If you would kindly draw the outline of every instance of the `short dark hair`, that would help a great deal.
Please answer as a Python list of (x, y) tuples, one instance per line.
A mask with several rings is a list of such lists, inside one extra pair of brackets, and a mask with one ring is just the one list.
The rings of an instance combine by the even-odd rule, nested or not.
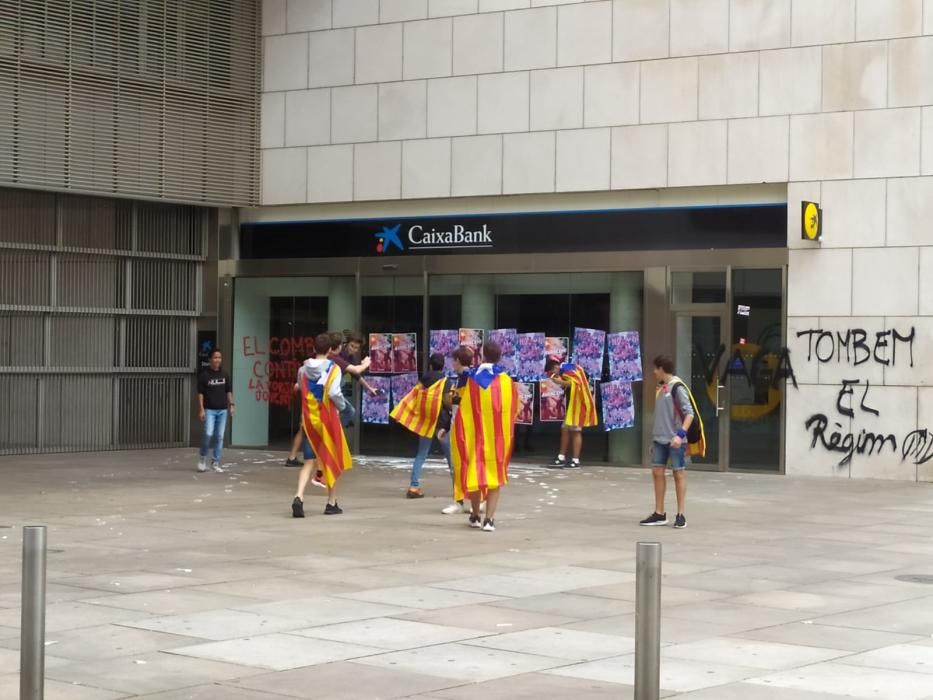
[(342, 333), (338, 332), (330, 332), (327, 334), (330, 340), (330, 350), (336, 350), (340, 348), (344, 341), (344, 337)]
[(463, 367), (470, 367), (473, 362), (474, 353), (471, 349), (465, 346), (460, 346), (453, 352), (452, 357), (458, 361)]
[(430, 355), (429, 362), (429, 366), (431, 370), (442, 370), (445, 365), (445, 356), (441, 353), (434, 353)]
[(502, 353), (500, 345), (494, 341), (485, 341), (482, 347), (482, 353), (485, 361), (491, 363), (497, 363), (501, 358)]
[(663, 355), (663, 354), (655, 357), (653, 361), (654, 366), (668, 374), (674, 374), (675, 368), (674, 360), (668, 355)]
[(361, 334), (357, 332), (352, 330), (346, 329), (343, 333), (347, 343), (355, 342), (356, 343), (363, 344), (363, 338)]
[(551, 369), (556, 366), (560, 366), (560, 363), (557, 359), (549, 358), (545, 364), (545, 373), (550, 373)]
[(211, 350), (209, 358), (213, 358), (214, 354), (220, 353), (222, 355), (223, 355), (222, 350), (219, 348), (213, 348), (215, 349)]
[(314, 347), (316, 355), (326, 355), (332, 347), (332, 336), (328, 333), (319, 333), (314, 340)]

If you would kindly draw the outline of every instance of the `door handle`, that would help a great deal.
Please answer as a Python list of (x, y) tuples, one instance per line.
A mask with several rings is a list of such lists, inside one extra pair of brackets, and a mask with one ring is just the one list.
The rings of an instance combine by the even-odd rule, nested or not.
[(716, 398), (715, 402), (716, 406), (716, 416), (718, 417), (721, 412), (726, 410), (725, 406), (720, 406), (720, 390), (725, 389), (725, 385), (722, 385), (717, 382), (716, 393)]

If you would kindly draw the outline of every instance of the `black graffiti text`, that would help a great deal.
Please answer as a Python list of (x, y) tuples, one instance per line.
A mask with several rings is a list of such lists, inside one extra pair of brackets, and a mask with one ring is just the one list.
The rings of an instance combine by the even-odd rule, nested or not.
[[(913, 348), (916, 331), (912, 326), (907, 334), (901, 334), (896, 328), (869, 334), (866, 330), (857, 328), (834, 332), (819, 328), (800, 331), (796, 334), (798, 338), (806, 337), (808, 346), (807, 353), (807, 362), (815, 358), (819, 363), (842, 362), (856, 366), (872, 361), (885, 366), (895, 366), (897, 362), (898, 347), (906, 345), (907, 358), (910, 367), (914, 367)], [(874, 335), (870, 341), (869, 335)]]
[[(777, 386), (782, 378), (790, 379), (796, 389), (797, 383), (790, 359), (790, 354), (788, 348), (782, 348), (778, 356), (778, 363), (772, 372), (762, 361), (772, 352), (764, 348), (759, 349), (751, 359), (750, 364), (741, 353), (741, 346), (737, 346), (734, 350), (719, 378), (719, 383), (725, 385), (728, 378), (732, 376), (737, 376), (745, 379), (750, 387), (762, 380), (773, 388)], [(726, 352), (726, 344), (721, 344), (712, 360), (706, 367), (706, 381), (710, 384), (716, 377), (716, 369), (719, 365), (722, 358)], [(705, 356), (704, 349), (697, 347), (697, 354), (700, 358)]]
[(908, 458), (916, 465), (923, 464), (933, 459), (933, 434), (925, 428), (913, 431), (907, 435), (902, 444), (902, 458), (905, 462)]
[(897, 453), (897, 439), (892, 433), (887, 435), (876, 433), (863, 429), (856, 434), (844, 431), (840, 422), (834, 422), (832, 431), (828, 432), (830, 424), (826, 414), (814, 414), (806, 421), (805, 426), (808, 431), (812, 431), (811, 449), (815, 449), (819, 443), (827, 451), (839, 453), (844, 455), (838, 465), (843, 466), (848, 465), (855, 454), (864, 455), (881, 454), (886, 444), (890, 444), (892, 452)]

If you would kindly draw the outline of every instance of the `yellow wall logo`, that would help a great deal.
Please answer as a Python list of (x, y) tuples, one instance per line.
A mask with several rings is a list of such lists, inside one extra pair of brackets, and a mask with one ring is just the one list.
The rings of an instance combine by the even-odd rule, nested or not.
[(822, 231), (822, 211), (817, 203), (804, 201), (802, 204), (802, 209), (801, 236), (803, 240), (817, 241), (820, 240)]

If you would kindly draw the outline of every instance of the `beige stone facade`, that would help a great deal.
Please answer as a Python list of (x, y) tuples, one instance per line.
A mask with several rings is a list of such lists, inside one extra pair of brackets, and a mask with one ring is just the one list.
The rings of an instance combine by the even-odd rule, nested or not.
[[(933, 424), (933, 361), (928, 358), (933, 329), (933, 0), (264, 0), (264, 92), (262, 97), (263, 205), (296, 204), (708, 187), (712, 203), (733, 185), (786, 182), (788, 209), (787, 337), (800, 387), (787, 393), (785, 444), (787, 473), (907, 479), (933, 479), (933, 461), (919, 466), (902, 454), (902, 437)], [(898, 435), (898, 447), (840, 467), (824, 451), (812, 450), (804, 421), (816, 408), (834, 414), (842, 380), (858, 380), (855, 416), (838, 429), (858, 441), (861, 431)], [(817, 328), (831, 333), (835, 343), (851, 329), (866, 330), (872, 349), (879, 332), (914, 333), (912, 361), (883, 347), (865, 363), (846, 362), (844, 350), (823, 363), (809, 344), (821, 336), (796, 333)], [(820, 201), (826, 218), (822, 244), (800, 241), (800, 200)], [(864, 402), (879, 415), (857, 408), (867, 380), (872, 384)]]

